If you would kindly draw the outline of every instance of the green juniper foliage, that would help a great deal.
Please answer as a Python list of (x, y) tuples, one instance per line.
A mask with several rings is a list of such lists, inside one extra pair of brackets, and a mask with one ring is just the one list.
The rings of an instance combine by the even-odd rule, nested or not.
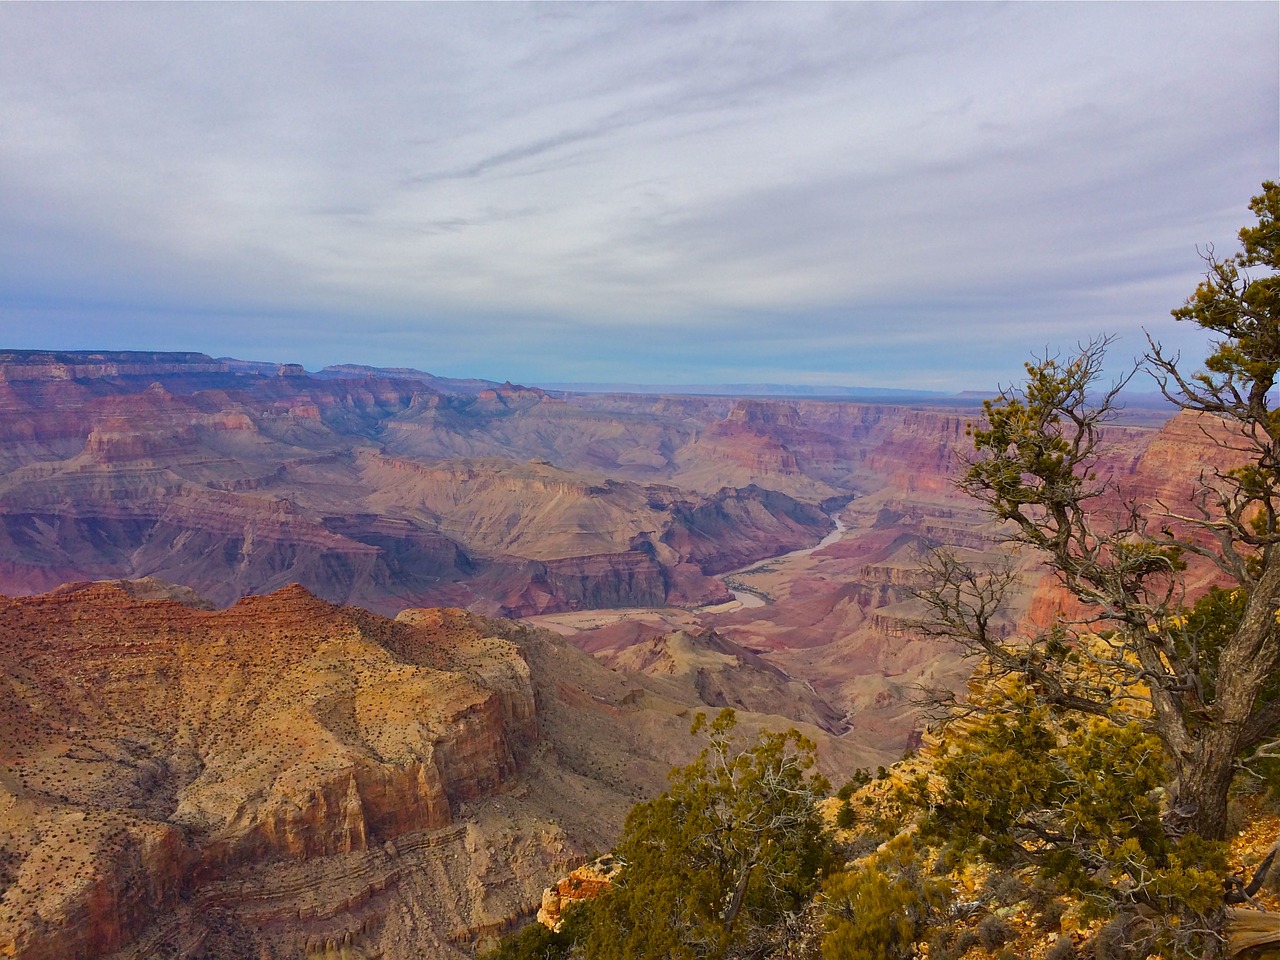
[(554, 932), (542, 924), (535, 922), (527, 926), (520, 932), (504, 938), (498, 947), (483, 955), (483, 960), (562, 960), (567, 957), (574, 940), (572, 921), (569, 916), (575, 912), (571, 907), (566, 913), (561, 931)]
[(828, 784), (814, 772), (815, 745), (795, 731), (760, 734), (753, 745), (743, 748), (732, 735), (736, 721), (733, 711), (726, 710), (708, 724), (700, 714), (692, 732), (706, 730), (710, 742), (693, 763), (672, 773), (670, 789), (654, 800), (638, 804), (629, 815), (617, 853), (626, 865), (618, 883), (591, 905), (592, 923), (584, 943), (586, 956), (627, 960), (739, 957), (756, 955), (778, 938), (779, 924), (805, 907), (829, 858), (829, 837), (816, 804), (827, 792)]
[(888, 843), (867, 862), (849, 871), (833, 875), (824, 886), (826, 902), (825, 935), (822, 946), (824, 960), (907, 960), (915, 955), (913, 946), (930, 922), (945, 915), (948, 899), (947, 883), (922, 871), (911, 837), (899, 836)]
[[(1241, 252), (1223, 259), (1208, 251), (1206, 276), (1176, 316), (1218, 336), (1201, 371), (1189, 375), (1154, 339), (1143, 362), (1170, 401), (1195, 414), (1222, 449), (1222, 469), (1207, 468), (1187, 507), (1126, 501), (1097, 471), (1100, 449), (1122, 383), (1097, 392), (1107, 340), (1093, 341), (1072, 357), (1047, 356), (1027, 365), (1027, 381), (984, 404), (984, 422), (971, 429), (976, 454), (959, 483), (1002, 522), (1012, 544), (1034, 552), (1087, 611), (1088, 624), (1063, 620), (1039, 635), (1006, 639), (996, 625), (1017, 574), (1012, 564), (978, 569), (943, 551), (930, 560), (925, 633), (953, 639), (982, 661), (996, 692), (968, 725), (955, 726), (937, 772), (942, 786), (922, 790), (926, 830), (955, 839), (995, 863), (1022, 863), (1064, 892), (1084, 897), (1100, 913), (1113, 916), (1111, 954), (1220, 956), (1228, 796), (1240, 770), (1280, 759), (1280, 412), (1272, 408), (1280, 361), (1280, 186), (1269, 181), (1250, 205), (1258, 224), (1240, 231)], [(1215, 570), (1223, 585), (1188, 605), (1183, 577), (1191, 560)]]
[(831, 840), (817, 805), (830, 787), (815, 770), (815, 744), (792, 729), (784, 733), (763, 732), (746, 744), (735, 737), (736, 715), (727, 708), (711, 721), (699, 714), (691, 732), (706, 735), (709, 743), (691, 764), (672, 772), (668, 790), (655, 799), (637, 804), (631, 811), (615, 853), (625, 866), (613, 886), (594, 900), (573, 906), (558, 941), (535, 931), (519, 944), (509, 938), (491, 960), (518, 960), (524, 957), (582, 956), (588, 960), (676, 960), (764, 957), (788, 938), (790, 928), (813, 897), (831, 856)]
[(1184, 911), (1207, 914), (1220, 903), (1226, 865), (1222, 845), (1191, 835), (1175, 838), (1165, 832), (1160, 801), (1160, 787), (1167, 779), (1167, 765), (1161, 743), (1135, 720), (1120, 723), (1094, 717), (1053, 730), (1050, 711), (1022, 683), (1012, 683), (1012, 690), (996, 690), (983, 705), (983, 713), (955, 739), (946, 741), (934, 771), (941, 789), (922, 784), (921, 803), (928, 809), (921, 832), (992, 863), (1032, 866), (1058, 889), (1090, 901), (1101, 916), (1121, 907), (1172, 914)]

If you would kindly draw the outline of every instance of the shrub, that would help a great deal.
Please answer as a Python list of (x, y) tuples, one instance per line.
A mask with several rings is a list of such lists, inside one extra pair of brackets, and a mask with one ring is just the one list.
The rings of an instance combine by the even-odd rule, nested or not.
[(785, 920), (803, 909), (817, 888), (819, 874), (829, 863), (830, 839), (816, 805), (830, 787), (815, 771), (815, 745), (795, 731), (759, 734), (754, 743), (743, 744), (733, 735), (736, 719), (730, 709), (708, 724), (700, 714), (692, 732), (707, 730), (710, 743), (693, 763), (672, 773), (670, 788), (658, 798), (636, 805), (628, 816), (617, 854), (626, 865), (614, 886), (590, 904), (580, 945), (588, 960), (673, 960), (733, 957), (749, 949), (762, 950), (785, 935)]
[(856, 824), (857, 820), (856, 813), (851, 804), (845, 801), (840, 806), (837, 812), (836, 821), (837, 826), (843, 829), (850, 829)]
[(824, 960), (906, 960), (913, 955), (913, 944), (921, 935), (928, 920), (945, 908), (948, 890), (943, 881), (922, 874), (910, 836), (900, 836), (864, 865), (832, 877), (825, 886), (827, 913), (824, 923), (826, 931), (822, 946)]
[(1008, 942), (1012, 938), (1013, 932), (1007, 923), (999, 917), (990, 913), (979, 922), (977, 930), (979, 941), (985, 950), (992, 951)]

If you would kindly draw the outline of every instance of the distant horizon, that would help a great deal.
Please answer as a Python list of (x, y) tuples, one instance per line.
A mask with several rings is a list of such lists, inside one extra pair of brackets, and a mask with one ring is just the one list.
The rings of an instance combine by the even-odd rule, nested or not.
[[(856, 402), (869, 401), (978, 404), (984, 399), (995, 396), (1004, 385), (997, 384), (954, 391), (925, 390), (908, 386), (882, 387), (853, 384), (831, 384), (811, 385), (768, 383), (728, 383), (716, 384), (585, 381), (578, 382), (560, 381), (531, 382), (476, 376), (451, 376), (413, 367), (383, 367), (366, 364), (341, 362), (310, 368), (295, 361), (215, 355), (207, 351), (189, 350), (119, 349), (83, 347), (72, 349), (50, 348), (15, 348), (0, 346), (0, 363), (7, 356), (64, 358), (63, 362), (92, 357), (115, 358), (199, 357), (213, 362), (268, 367), (297, 366), (310, 376), (346, 368), (367, 369), (384, 374), (400, 372), (423, 375), (438, 380), (535, 388), (550, 392), (720, 397), (724, 398), (822, 400)], [(1121, 401), (1147, 409), (1161, 408), (1171, 403), (1156, 390), (1138, 390), (1127, 388), (1119, 394)]]
[(97, 347), (55, 348), (30, 347), (14, 348), (0, 345), (0, 359), (13, 355), (74, 359), (82, 359), (98, 356), (106, 358), (151, 358), (168, 355), (204, 358), (213, 362), (271, 366), (300, 365), (308, 375), (346, 368), (372, 369), (381, 372), (403, 371), (423, 374), (446, 380), (465, 380), (576, 392), (672, 392), (693, 395), (699, 394), (747, 396), (736, 391), (795, 391), (795, 396), (821, 396), (827, 391), (946, 397), (971, 392), (979, 392), (980, 388), (960, 392), (933, 391), (907, 387), (870, 387), (853, 384), (831, 384), (809, 385), (765, 383), (733, 383), (711, 384), (675, 383), (670, 384), (590, 381), (529, 382), (478, 376), (450, 376), (415, 367), (391, 367), (341, 361), (310, 368), (293, 360), (215, 354), (205, 350), (167, 350), (140, 348), (120, 349)]

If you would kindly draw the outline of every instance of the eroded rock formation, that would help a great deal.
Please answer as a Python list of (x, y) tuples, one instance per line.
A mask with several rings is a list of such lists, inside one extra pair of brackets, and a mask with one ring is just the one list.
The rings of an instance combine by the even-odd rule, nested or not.
[(536, 916), (536, 921), (553, 930), (559, 930), (565, 909), (574, 903), (593, 899), (608, 889), (623, 869), (622, 863), (613, 855), (607, 855), (575, 869), (552, 885), (544, 890), (542, 901)]
[(442, 603), (510, 615), (592, 607), (707, 603), (727, 596), (716, 569), (814, 543), (830, 528), (821, 512), (773, 490), (746, 486), (690, 490), (669, 484), (674, 467), (601, 472), (608, 464), (646, 458), (645, 443), (667, 449), (695, 428), (679, 420), (639, 424), (614, 447), (605, 437), (613, 423), (535, 390), (508, 384), (457, 383), (406, 370), (401, 377), (352, 368), (323, 378), (306, 376), (297, 366), (214, 360), (199, 354), (50, 354), (10, 351), (0, 361), (0, 590), (15, 594), (40, 592), (71, 580), (155, 576), (191, 587), (221, 605), (297, 581), (327, 599), (391, 613), (410, 606)]
[(216, 613), (162, 600), (139, 599), (116, 584), (88, 584), (37, 598), (0, 601), (0, 647), (6, 690), (0, 709), (6, 867), (0, 949), (34, 960), (105, 954), (192, 892), (260, 862), (366, 852), (404, 835), (450, 827), (458, 806), (509, 785), (536, 746), (538, 735), (528, 666), (513, 643), (480, 631), (478, 622), (460, 611), (430, 611), (396, 621), (326, 604), (296, 586)]
[[(398, 959), (466, 956), (477, 941), (534, 912), (547, 883), (584, 862), (588, 850), (609, 848), (631, 803), (660, 789), (671, 766), (685, 762), (699, 745), (687, 735), (692, 712), (703, 701), (662, 684), (610, 670), (548, 633), (456, 610), (412, 609), (394, 619), (328, 604), (296, 586), (213, 611), (186, 590), (154, 582), (77, 584), (37, 597), (0, 599), (0, 955), (29, 960), (167, 957), (295, 957), (306, 952)], [(857, 749), (804, 724), (821, 741), (833, 776), (862, 762)], [(745, 722), (784, 727), (792, 720), (743, 713)]]

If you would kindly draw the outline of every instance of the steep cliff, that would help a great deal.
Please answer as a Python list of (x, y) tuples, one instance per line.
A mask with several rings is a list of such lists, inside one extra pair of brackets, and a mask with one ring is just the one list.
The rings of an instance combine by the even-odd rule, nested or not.
[(228, 370), (227, 365), (204, 354), (137, 351), (66, 352), (31, 350), (0, 350), (0, 380), (65, 380), (129, 376), (157, 376), (199, 373), (222, 373)]
[(711, 579), (717, 556), (754, 559), (820, 538), (828, 521), (779, 495), (748, 489), (732, 494), (742, 509), (720, 512), (709, 539), (704, 530), (686, 552), (662, 543), (665, 536), (726, 499), (668, 486), (605, 477), (574, 462), (560, 468), (543, 459), (511, 459), (523, 447), (555, 453), (522, 426), (564, 419), (553, 439), (575, 434), (585, 418), (542, 392), (502, 383), (447, 396), (422, 379), (373, 375), (317, 379), (265, 366), (182, 355), (144, 355), (127, 364), (103, 355), (11, 355), (6, 362), (11, 378), (0, 382), (0, 574), (0, 590), (34, 593), (70, 580), (154, 576), (186, 584), (221, 604), (299, 581), (324, 598), (390, 613), (419, 604), (454, 604), (513, 615), (596, 606), (695, 604), (726, 597), (723, 585)]
[[(663, 684), (610, 670), (549, 634), (455, 610), (408, 610), (395, 620), (323, 602), (296, 586), (220, 610), (206, 610), (186, 591), (153, 582), (77, 584), (44, 596), (0, 600), (0, 955), (30, 960), (112, 957), (295, 957), (303, 953), (398, 958), (467, 956), (473, 944), (536, 909), (546, 885), (612, 842), (631, 803), (660, 789), (669, 766), (688, 760), (690, 709), (705, 701)], [(861, 760), (855, 749), (806, 726), (827, 745), (824, 760), (836, 777)], [(747, 722), (786, 726), (792, 719), (745, 714)]]
[(513, 643), (481, 634), (466, 614), (439, 612), (394, 623), (357, 610), (332, 607), (295, 587), (215, 613), (165, 601), (139, 600), (116, 584), (92, 584), (33, 599), (0, 601), (0, 647), (6, 692), (0, 711), (0, 755), (9, 802), (4, 831), (6, 861), (13, 871), (4, 894), (0, 946), (16, 956), (35, 958), (101, 955), (122, 944), (186, 893), (262, 861), (364, 852), (405, 834), (449, 827), (458, 806), (509, 784), (538, 743), (529, 667)]

